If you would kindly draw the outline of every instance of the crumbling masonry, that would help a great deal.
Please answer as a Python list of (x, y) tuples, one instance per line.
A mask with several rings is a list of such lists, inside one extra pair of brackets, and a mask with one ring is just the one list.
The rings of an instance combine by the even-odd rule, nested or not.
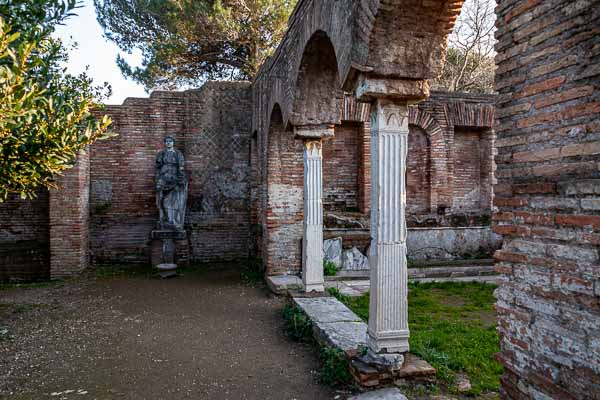
[[(180, 262), (229, 260), (260, 256), (269, 275), (302, 274), (306, 290), (322, 291), (322, 239), (336, 235), (370, 253), (372, 295), (368, 342), (373, 352), (402, 352), (408, 349), (406, 256), (444, 258), (501, 245), (488, 228), (493, 200), (493, 232), (504, 237), (495, 267), (504, 277), (497, 294), (502, 351), (498, 358), (505, 367), (501, 394), (509, 399), (598, 399), (600, 368), (600, 275), (598, 247), (600, 243), (599, 107), (600, 7), (597, 0), (499, 0), (496, 110), (491, 104), (494, 98), (430, 93), (427, 82), (441, 72), (448, 38), (463, 0), (300, 0), (281, 44), (252, 83), (209, 83), (200, 89), (179, 93), (156, 92), (148, 99), (129, 99), (121, 106), (107, 106), (119, 138), (92, 146), (60, 180), (62, 191), (40, 192), (37, 199), (29, 203), (13, 198), (0, 206), (0, 280), (67, 276), (95, 263), (149, 262), (151, 249), (149, 234), (156, 219), (153, 196), (153, 160), (165, 134), (173, 135), (185, 156), (190, 182), (186, 241), (176, 244)], [(414, 245), (429, 240), (451, 243), (437, 252)]]

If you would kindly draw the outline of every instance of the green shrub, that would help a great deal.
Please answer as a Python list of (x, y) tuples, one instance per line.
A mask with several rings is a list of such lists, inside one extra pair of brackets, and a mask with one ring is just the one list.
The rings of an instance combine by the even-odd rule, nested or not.
[(349, 384), (352, 380), (346, 356), (342, 350), (332, 347), (327, 346), (320, 349), (320, 357), (322, 365), (318, 372), (320, 381), (324, 384), (332, 386), (341, 386)]
[(296, 341), (308, 341), (312, 336), (312, 324), (307, 315), (298, 308), (287, 304), (283, 311), (284, 326), (285, 334), (289, 337)]
[(263, 282), (265, 270), (261, 258), (252, 258), (249, 259), (245, 269), (242, 272), (242, 279), (246, 284), (251, 286), (255, 286)]
[(337, 274), (338, 270), (337, 266), (331, 261), (327, 260), (326, 262), (324, 259), (323, 265), (324, 271), (324, 275), (327, 276), (334, 276)]

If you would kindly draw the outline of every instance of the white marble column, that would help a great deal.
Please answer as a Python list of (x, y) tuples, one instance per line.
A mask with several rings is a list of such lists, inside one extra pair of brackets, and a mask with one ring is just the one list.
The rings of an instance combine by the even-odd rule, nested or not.
[(303, 236), (302, 269), (302, 275), (305, 291), (308, 292), (314, 291), (319, 292), (324, 292), (323, 257), (323, 218), (322, 195), (322, 143), (320, 139), (304, 140), (304, 213)]
[(371, 229), (370, 266), (371, 291), (367, 339), (369, 349), (374, 353), (403, 353), (409, 350), (409, 330), (408, 326), (406, 238), (407, 234), (405, 215), (406, 193), (406, 166), (408, 139), (408, 110), (406, 102), (377, 99), (373, 105), (371, 113), (372, 157)]

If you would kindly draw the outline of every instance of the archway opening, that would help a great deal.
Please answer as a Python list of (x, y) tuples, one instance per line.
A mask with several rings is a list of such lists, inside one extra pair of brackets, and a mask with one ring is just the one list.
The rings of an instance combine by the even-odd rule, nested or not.
[(305, 48), (298, 72), (291, 123), (296, 126), (315, 125), (330, 123), (339, 123), (343, 93), (340, 88), (337, 60), (334, 48), (327, 34), (322, 31), (316, 31), (308, 42)]

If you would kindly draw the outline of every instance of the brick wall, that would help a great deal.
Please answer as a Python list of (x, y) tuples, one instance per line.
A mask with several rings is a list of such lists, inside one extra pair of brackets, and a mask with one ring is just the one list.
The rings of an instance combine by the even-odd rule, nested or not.
[(71, 168), (64, 171), (62, 176), (56, 178), (57, 189), (50, 190), (49, 211), (50, 237), (50, 278), (61, 278), (73, 276), (89, 266), (90, 256), (89, 246), (90, 230), (89, 186), (90, 182), (90, 151), (83, 151), (78, 154), (75, 165)]
[(453, 210), (477, 210), (480, 208), (481, 170), (481, 151), (480, 134), (472, 130), (456, 129), (454, 135), (453, 202)]
[(176, 148), (183, 152), (185, 145), (185, 125), (186, 108), (185, 95), (181, 93), (154, 92), (149, 99), (128, 98), (122, 106), (108, 106), (105, 111), (113, 120), (113, 130), (120, 135), (110, 140), (95, 143), (91, 148), (91, 176), (90, 191), (91, 237), (90, 244), (94, 264), (110, 263), (150, 262), (150, 233), (156, 223), (157, 215), (154, 192), (155, 166), (155, 158), (158, 151), (163, 148), (163, 138), (167, 135), (174, 135)]
[(501, 348), (499, 359), (505, 367), (502, 383), (503, 398), (511, 399), (600, 399), (599, 323), (600, 319), (600, 208), (598, 198), (600, 194), (600, 124), (598, 118), (600, 111), (599, 70), (600, 60), (600, 6), (596, 0), (533, 0), (527, 1), (501, 0), (497, 6), (498, 67), (496, 87), (500, 94), (497, 103), (497, 181), (494, 204), (499, 210), (494, 216), (494, 230), (504, 236), (504, 247), (496, 253), (496, 269), (503, 274), (503, 283), (496, 292)]
[(209, 82), (200, 89), (188, 92), (186, 98), (185, 146), (186, 168), (191, 176), (188, 203), (189, 212), (186, 223), (190, 238), (190, 256), (192, 260), (206, 262), (241, 259), (250, 256), (251, 245), (250, 196), (251, 105), (250, 84), (246, 82)]
[(250, 161), (250, 95), (248, 83), (228, 82), (209, 82), (200, 89), (183, 92), (154, 92), (149, 99), (127, 99), (122, 106), (108, 106), (106, 112), (114, 121), (113, 130), (120, 134), (117, 138), (92, 146), (91, 171), (91, 248), (94, 263), (109, 263), (150, 262), (150, 232), (154, 228), (158, 215), (155, 203), (154, 187), (156, 154), (162, 147), (165, 135), (175, 136), (175, 147), (183, 153), (186, 160), (186, 173), (189, 178), (188, 212), (186, 216), (186, 229), (188, 233), (188, 248), (180, 250), (180, 254), (195, 262), (208, 262), (249, 257), (250, 247), (249, 167)]
[(430, 175), (431, 159), (430, 161), (431, 154), (429, 140), (426, 133), (422, 128), (412, 125), (410, 129), (408, 141), (407, 170), (406, 191), (407, 191), (406, 202), (406, 207), (407, 213), (413, 214), (428, 213), (430, 208), (430, 197), (432, 189)]
[(263, 222), (263, 232), (266, 232), (263, 254), (267, 275), (273, 275), (295, 273), (300, 272), (302, 262), (301, 258), (303, 227), (303, 145), (302, 141), (294, 138), (293, 132), (287, 131), (283, 127), (281, 113), (277, 109), (273, 114), (268, 140), (267, 179), (268, 194), (265, 215)]
[(6, 201), (0, 204), (0, 282), (9, 281), (48, 279), (50, 270), (49, 231), (49, 194), (46, 189), (37, 190), (37, 197), (32, 200), (23, 200), (17, 195), (10, 195)]
[(340, 125), (335, 127), (335, 136), (324, 141), (323, 146), (323, 205), (324, 211), (358, 211), (359, 183), (359, 167), (361, 159), (361, 145), (363, 132), (359, 123), (344, 122)]
[[(409, 146), (407, 168), (407, 207), (410, 226), (420, 226), (423, 220), (427, 226), (459, 226), (488, 225), (491, 211), (493, 168), (493, 133), (491, 129), (494, 121), (493, 96), (456, 93), (433, 92), (430, 98), (411, 109), (409, 131)], [(335, 137), (325, 140), (323, 150), (324, 198), (324, 211), (356, 218), (355, 211), (360, 212), (360, 217), (368, 219), (370, 208), (370, 132), (368, 122), (345, 121), (335, 128)], [(345, 109), (343, 113), (354, 117), (354, 113)], [(438, 207), (443, 207), (443, 212), (439, 212)], [(487, 218), (477, 218), (486, 214)], [(352, 107), (346, 103), (345, 108)]]

